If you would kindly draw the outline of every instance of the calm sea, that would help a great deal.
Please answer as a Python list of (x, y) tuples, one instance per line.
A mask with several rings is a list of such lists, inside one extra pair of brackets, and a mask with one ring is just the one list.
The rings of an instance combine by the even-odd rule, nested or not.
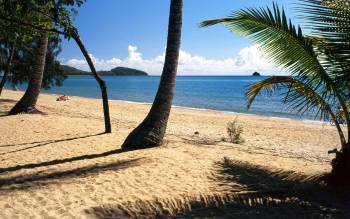
[[(245, 92), (248, 86), (266, 77), (240, 76), (180, 76), (177, 78), (175, 95), (173, 104), (179, 106), (235, 112), (281, 117), (301, 119), (313, 119), (314, 117), (311, 113), (303, 115), (302, 117), (291, 111), (287, 107), (282, 104), (280, 95), (267, 96), (263, 95), (258, 96), (249, 112), (246, 107), (246, 101)], [(131, 77), (104, 77), (107, 83), (108, 92), (110, 100), (121, 100), (145, 103), (151, 103), (154, 99), (160, 78), (156, 76), (142, 77)], [(64, 87), (55, 87), (49, 90), (44, 90), (45, 93), (50, 93), (65, 94), (71, 96), (80, 96), (94, 98), (100, 98), (100, 92), (97, 83), (93, 77), (89, 76), (70, 76), (64, 83)], [(21, 86), (22, 90), (26, 86)]]

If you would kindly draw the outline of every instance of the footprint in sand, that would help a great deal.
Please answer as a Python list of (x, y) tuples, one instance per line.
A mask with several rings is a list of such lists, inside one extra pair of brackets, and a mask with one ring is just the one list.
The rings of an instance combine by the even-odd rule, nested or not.
[(50, 217), (48, 213), (44, 210), (41, 210), (39, 213), (39, 215), (43, 218), (49, 218)]
[(72, 205), (72, 202), (68, 200), (66, 200), (61, 203), (65, 206), (69, 206)]
[(84, 188), (85, 191), (89, 193), (91, 193), (95, 191), (95, 187), (91, 185), (86, 185)]
[(44, 197), (39, 196), (36, 198), (34, 199), (39, 202), (41, 206), (45, 206), (47, 203), (47, 202)]

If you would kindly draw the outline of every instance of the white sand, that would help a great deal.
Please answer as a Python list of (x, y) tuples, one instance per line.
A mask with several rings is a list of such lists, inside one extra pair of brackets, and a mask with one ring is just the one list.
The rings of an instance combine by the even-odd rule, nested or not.
[[(329, 161), (332, 157), (326, 152), (340, 144), (334, 127), (317, 123), (241, 114), (237, 117), (244, 128), (243, 137), (245, 141), (241, 146), (220, 141), (226, 134), (226, 123), (233, 120), (237, 115), (229, 113), (178, 108), (173, 108), (167, 132), (165, 145), (158, 148), (122, 153), (107, 154), (109, 151), (118, 150), (129, 132), (145, 117), (150, 106), (116, 101), (110, 102), (113, 133), (100, 135), (104, 130), (103, 116), (100, 100), (75, 97), (66, 102), (56, 102), (57, 95), (44, 95), (40, 96), (37, 108), (46, 114), (22, 115), (0, 117), (0, 218), (105, 218), (101, 212), (96, 211), (97, 208), (109, 209), (105, 206), (118, 206), (136, 217), (139, 210), (140, 201), (168, 200), (168, 202), (159, 202), (162, 209), (170, 212), (179, 205), (186, 203), (188, 197), (199, 197), (214, 194), (226, 194), (232, 185), (214, 179), (219, 173), (215, 164), (227, 157), (236, 161), (246, 161), (270, 170), (282, 169), (308, 175), (330, 171)], [(23, 93), (5, 90), (0, 100), (0, 113), (9, 110)], [(243, 191), (242, 186), (236, 183), (235, 188)], [(199, 135), (193, 135), (198, 130)]]

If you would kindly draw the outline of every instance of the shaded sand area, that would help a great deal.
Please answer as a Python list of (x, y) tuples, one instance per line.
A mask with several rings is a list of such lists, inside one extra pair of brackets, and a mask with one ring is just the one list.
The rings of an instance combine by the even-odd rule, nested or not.
[[(38, 107), (44, 114), (5, 116), (0, 116), (0, 218), (113, 218), (136, 217), (152, 218), (156, 216), (193, 217), (276, 218), (349, 218), (350, 201), (345, 194), (337, 195), (317, 183), (317, 175), (329, 171), (330, 156), (326, 152), (339, 144), (334, 127), (317, 123), (239, 114), (238, 121), (244, 128), (243, 137), (246, 141), (240, 145), (222, 142), (221, 138), (226, 136), (226, 123), (233, 120), (236, 115), (228, 113), (177, 108), (173, 108), (164, 146), (157, 148), (121, 153), (120, 146), (127, 135), (144, 117), (149, 109), (149, 105), (134, 104), (117, 101), (111, 102), (113, 134), (101, 134), (104, 130), (101, 104), (100, 100), (75, 97), (66, 102), (56, 102), (57, 95), (40, 95)], [(11, 108), (23, 93), (5, 90), (0, 100), (0, 111), (2, 115)]]

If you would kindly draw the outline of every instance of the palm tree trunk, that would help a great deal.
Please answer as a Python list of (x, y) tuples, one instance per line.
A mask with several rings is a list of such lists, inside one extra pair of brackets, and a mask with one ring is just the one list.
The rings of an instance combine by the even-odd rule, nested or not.
[(7, 59), (5, 64), (4, 67), (4, 72), (3, 77), (0, 83), (0, 96), (1, 96), (3, 88), (6, 82), (8, 77), (9, 71), (13, 58), (16, 48), (16, 40), (13, 44), (11, 50), (10, 48), (10, 53), (8, 59)]
[(343, 148), (342, 151), (336, 153), (336, 157), (332, 160), (331, 165), (332, 163), (332, 170), (328, 180), (331, 185), (342, 188), (343, 187), (345, 187), (350, 188), (350, 150), (348, 149), (349, 145), (346, 146), (348, 147)]
[(104, 118), (105, 124), (105, 133), (112, 133), (111, 126), (108, 98), (107, 90), (105, 81), (103, 80), (97, 72), (91, 59), (86, 48), (85, 47), (78, 33), (76, 32), (75, 31), (72, 37), (75, 40), (84, 56), (89, 66), (94, 77), (97, 81), (101, 90), (102, 97), (103, 103)]
[[(350, 144), (349, 140), (347, 141), (346, 141), (339, 123), (337, 119), (333, 113), (331, 113), (331, 117), (332, 116), (339, 134), (341, 139), (342, 145), (341, 150), (339, 151), (335, 151), (336, 157), (332, 160), (331, 164), (332, 166), (332, 170), (329, 176), (328, 182), (333, 186), (340, 188), (347, 187), (345, 188), (350, 188)], [(345, 117), (348, 118), (349, 113), (348, 112), (347, 108), (342, 107), (345, 113)], [(347, 129), (349, 129), (349, 124), (347, 119)]]
[(347, 138), (348, 136), (347, 140), (347, 144), (343, 147), (343, 150), (347, 150), (350, 151), (350, 118), (348, 109), (346, 109), (346, 113), (345, 114), (349, 117), (346, 119), (347, 127)]
[[(350, 118), (349, 111), (348, 111), (346, 103), (343, 98), (342, 98), (338, 92), (337, 91), (336, 96), (337, 96), (340, 103), (342, 110), (343, 108), (344, 115), (347, 125), (347, 142), (350, 142)], [(347, 149), (350, 150), (350, 145), (348, 144), (347, 143), (343, 149)]]
[(34, 65), (34, 70), (30, 80), (26, 91), (24, 95), (10, 111), (10, 115), (12, 115), (24, 112), (30, 112), (34, 110), (37, 102), (38, 97), (40, 93), (42, 82), (43, 74), (45, 66), (46, 59), (46, 55), (48, 43), (48, 35), (47, 31), (43, 31), (39, 39), (38, 46), (36, 53), (36, 59)]
[[(342, 130), (338, 121), (337, 122), (337, 118), (330, 107), (329, 108), (330, 114), (336, 126), (341, 142), (341, 151), (335, 150), (336, 157), (331, 161), (332, 169), (330, 175), (329, 173), (328, 182), (333, 186), (341, 188), (344, 187), (350, 188), (350, 145), (349, 141), (346, 141)], [(348, 113), (347, 108), (345, 108), (345, 110), (348, 116)]]
[(338, 119), (334, 113), (333, 112), (330, 106), (328, 104), (328, 107), (327, 107), (331, 117), (334, 122), (335, 125), (338, 132), (339, 138), (340, 136), (341, 148), (343, 149), (347, 147), (348, 145), (342, 130), (340, 125), (338, 121)]
[(183, 0), (171, 0), (167, 45), (164, 66), (158, 90), (150, 112), (141, 124), (129, 134), (122, 146), (122, 150), (131, 150), (158, 146), (162, 144), (166, 129), (171, 108), (175, 86), (178, 63), (181, 40), (182, 20), (182, 16)]

